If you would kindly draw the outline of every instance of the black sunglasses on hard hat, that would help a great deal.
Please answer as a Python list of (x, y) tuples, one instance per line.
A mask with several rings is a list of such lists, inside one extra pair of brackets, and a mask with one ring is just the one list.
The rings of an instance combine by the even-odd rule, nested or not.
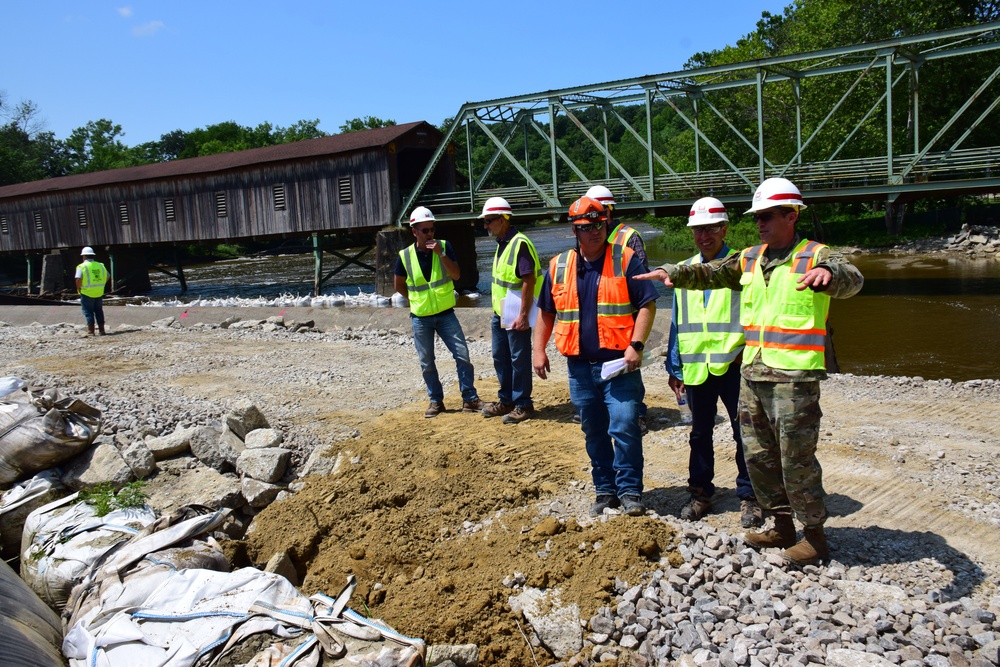
[(585, 213), (577, 215), (569, 216), (568, 220), (572, 223), (578, 220), (586, 219), (595, 220), (601, 219), (605, 217), (605, 213), (598, 211), (591, 210)]

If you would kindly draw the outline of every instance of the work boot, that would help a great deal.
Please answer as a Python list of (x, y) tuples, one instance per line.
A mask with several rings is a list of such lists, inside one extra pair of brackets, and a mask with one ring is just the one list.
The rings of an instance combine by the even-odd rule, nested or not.
[(97, 325), (98, 326), (98, 330), (100, 335), (106, 335), (105, 326), (106, 325), (102, 322)]
[(532, 418), (535, 413), (533, 406), (517, 406), (507, 414), (503, 416), (502, 421), (505, 424), (515, 424)]
[(511, 403), (504, 403), (497, 401), (485, 405), (482, 409), (483, 416), (487, 418), (507, 415), (509, 413), (514, 409), (514, 405)]
[(89, 324), (87, 325), (88, 329), (88, 335), (91, 336), (95, 335), (95, 325), (93, 324)]
[(747, 528), (759, 527), (763, 525), (763, 520), (762, 509), (755, 499), (741, 500), (741, 523), (742, 527)]
[(642, 502), (641, 495), (630, 494), (621, 496), (621, 509), (623, 513), (629, 516), (641, 516), (645, 514), (645, 507)]
[(647, 420), (645, 416), (638, 417), (638, 422), (641, 435), (645, 436), (648, 432), (648, 425)]
[(579, 414), (580, 413), (574, 413), (571, 419), (572, 422), (576, 424), (581, 424), (582, 422), (581, 418)]
[(771, 547), (788, 548), (796, 544), (796, 533), (791, 513), (780, 513), (774, 515), (775, 520), (774, 527), (764, 531), (748, 533), (744, 535), (743, 540), (749, 546), (758, 550)]
[(590, 510), (590, 515), (595, 517), (603, 515), (605, 509), (613, 509), (619, 507), (620, 503), (619, 499), (614, 494), (601, 494), (596, 496), (596, 501)]
[(688, 503), (681, 509), (680, 518), (686, 521), (694, 521), (698, 520), (708, 512), (711, 508), (711, 502), (709, 497), (699, 494), (692, 494)]
[(481, 399), (475, 397), (475, 399), (468, 401), (463, 402), (462, 412), (476, 413), (481, 412), (485, 404)]
[(435, 401), (431, 401), (428, 407), (425, 411), (424, 416), (426, 418), (434, 418), (439, 414), (445, 411), (445, 407), (443, 403)]
[(798, 543), (782, 552), (781, 556), (790, 563), (799, 566), (818, 564), (822, 560), (826, 559), (829, 553), (823, 527), (822, 525), (804, 527), (803, 538)]

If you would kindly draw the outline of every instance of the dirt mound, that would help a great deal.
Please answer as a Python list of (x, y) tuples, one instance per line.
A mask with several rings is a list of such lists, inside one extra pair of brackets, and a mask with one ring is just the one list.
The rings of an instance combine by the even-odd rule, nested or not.
[(309, 478), (304, 490), (260, 513), (246, 542), (248, 558), (260, 566), (275, 552), (287, 549), (303, 578), (303, 592), (338, 592), (350, 572), (361, 582), (352, 605), (364, 604), (372, 615), (430, 643), (478, 643), (483, 665), (530, 665), (531, 655), (507, 602), (510, 592), (503, 580), (544, 588), (559, 586), (563, 603), (577, 603), (586, 619), (611, 600), (615, 577), (634, 582), (672, 549), (676, 539), (667, 524), (650, 518), (615, 517), (607, 521), (541, 516), (555, 496), (589, 478), (579, 427), (568, 422), (570, 411), (565, 395), (565, 385), (546, 385), (535, 395), (546, 405), (538, 419), (513, 426), (454, 411), (428, 421), (421, 417), (422, 404), (387, 413), (360, 426), (360, 438), (336, 445), (345, 462), (335, 475)]

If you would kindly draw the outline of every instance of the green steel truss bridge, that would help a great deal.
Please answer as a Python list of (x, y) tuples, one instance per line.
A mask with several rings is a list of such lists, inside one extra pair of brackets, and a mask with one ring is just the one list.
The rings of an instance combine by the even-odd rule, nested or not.
[[(415, 187), (407, 195), (396, 222), (403, 225), (414, 205), (428, 205), (441, 220), (475, 218), (488, 196), (504, 196), (519, 215), (557, 217), (593, 184), (611, 188), (621, 209), (664, 214), (684, 214), (695, 198), (710, 195), (732, 204), (749, 201), (753, 189), (766, 177), (783, 176), (797, 183), (808, 201), (884, 201), (887, 207), (915, 199), (961, 193), (1000, 193), (1000, 58), (1000, 21), (969, 27), (793, 55), (566, 88), (463, 105)], [(447, 152), (459, 171), (460, 191), (442, 192), (427, 187), (431, 174)], [(582, 144), (589, 155), (585, 165), (570, 154)], [(626, 143), (631, 144), (630, 161), (614, 152)], [(473, 166), (473, 148), (479, 149), (478, 172)], [(653, 125), (670, 116), (667, 129)]]

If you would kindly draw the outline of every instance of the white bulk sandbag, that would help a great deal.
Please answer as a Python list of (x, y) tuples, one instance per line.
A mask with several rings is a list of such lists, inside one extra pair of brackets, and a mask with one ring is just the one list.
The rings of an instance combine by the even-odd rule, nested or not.
[(37, 597), (5, 562), (0, 561), (0, 645), (3, 651), (2, 664), (6, 667), (65, 667), (65, 662), (61, 653), (62, 630), (59, 617)]
[(102, 416), (100, 411), (77, 399), (63, 398), (54, 388), (41, 391), (16, 391), (0, 399), (0, 485), (7, 485), (45, 469), (51, 468), (75, 456), (89, 447), (100, 430)]
[(4, 377), (0, 379), (0, 399), (1, 399), (14, 392), (25, 388), (27, 385), (25, 381), (16, 377)]
[(94, 507), (82, 502), (77, 502), (78, 492), (67, 497), (44, 506), (31, 513), (25, 522), (22, 541), (20, 574), (27, 584), (44, 602), (57, 611), (61, 611), (65, 605), (72, 587), (85, 576), (92, 564), (117, 545), (128, 540), (156, 519), (154, 511), (148, 506), (116, 510), (102, 517), (97, 517)]
[(6, 560), (19, 557), (23, 528), (26, 519), (30, 512), (69, 494), (68, 489), (60, 482), (58, 470), (46, 470), (4, 492), (0, 498), (0, 554)]

